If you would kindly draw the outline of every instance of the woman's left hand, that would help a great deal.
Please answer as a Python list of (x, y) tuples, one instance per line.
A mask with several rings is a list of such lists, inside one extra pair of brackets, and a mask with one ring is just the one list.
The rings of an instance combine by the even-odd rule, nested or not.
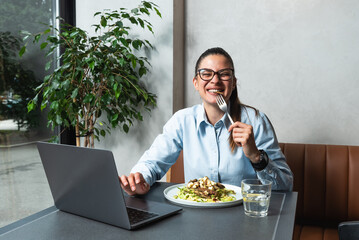
[(252, 161), (250, 162), (256, 163), (260, 161), (260, 153), (255, 143), (255, 141), (253, 131), (253, 127), (250, 125), (238, 121), (233, 124), (230, 127), (228, 131), (230, 132), (232, 131), (233, 140), (237, 145), (242, 147), (243, 151), (247, 158), (248, 158)]

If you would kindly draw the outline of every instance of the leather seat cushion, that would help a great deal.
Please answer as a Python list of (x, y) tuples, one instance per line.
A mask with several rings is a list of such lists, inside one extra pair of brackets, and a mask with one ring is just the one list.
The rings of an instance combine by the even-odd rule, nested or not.
[(336, 228), (326, 228), (314, 226), (304, 225), (295, 225), (293, 237), (293, 240), (339, 240), (339, 237), (338, 232)]

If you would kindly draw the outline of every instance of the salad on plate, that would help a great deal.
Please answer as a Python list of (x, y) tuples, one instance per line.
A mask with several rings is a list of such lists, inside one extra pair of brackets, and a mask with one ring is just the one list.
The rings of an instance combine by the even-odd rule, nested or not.
[(202, 178), (192, 180), (188, 182), (185, 186), (178, 188), (179, 190), (178, 194), (173, 196), (176, 199), (180, 199), (198, 202), (216, 203), (221, 202), (228, 202), (236, 200), (234, 194), (236, 194), (234, 190), (226, 189), (224, 185), (218, 182), (211, 181), (207, 176)]

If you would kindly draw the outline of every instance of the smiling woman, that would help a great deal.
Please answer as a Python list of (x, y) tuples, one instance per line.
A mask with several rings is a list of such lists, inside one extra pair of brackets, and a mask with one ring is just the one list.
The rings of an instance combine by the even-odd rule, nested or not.
[[(293, 175), (279, 146), (273, 127), (265, 114), (251, 107), (241, 104), (238, 98), (234, 65), (231, 57), (223, 48), (210, 48), (200, 56), (195, 66), (195, 75), (192, 80), (194, 87), (201, 97), (202, 104), (180, 110), (174, 114), (164, 127), (163, 133), (157, 137), (150, 148), (143, 155), (139, 161), (133, 168), (129, 176), (121, 176), (122, 185), (129, 195), (146, 193), (155, 181), (161, 179), (168, 170), (176, 161), (181, 151), (183, 151), (184, 170), (186, 183), (192, 179), (197, 179), (208, 176), (212, 181), (239, 186), (242, 179), (251, 178), (265, 179), (273, 182), (273, 190), (292, 190)], [(224, 113), (217, 104), (217, 98), (220, 91), (229, 109), (229, 113)], [(229, 114), (234, 118), (234, 124), (229, 119)]]

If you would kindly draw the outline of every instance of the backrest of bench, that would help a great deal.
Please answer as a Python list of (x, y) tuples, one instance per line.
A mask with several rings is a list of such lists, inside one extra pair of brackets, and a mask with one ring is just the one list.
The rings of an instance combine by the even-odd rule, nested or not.
[(334, 225), (342, 221), (359, 219), (359, 146), (320, 145), (312, 144), (301, 144), (281, 143), (280, 145), (290, 167), (294, 175), (294, 186), (293, 191), (298, 191), (297, 216), (298, 220), (308, 224), (313, 223), (333, 224)]

